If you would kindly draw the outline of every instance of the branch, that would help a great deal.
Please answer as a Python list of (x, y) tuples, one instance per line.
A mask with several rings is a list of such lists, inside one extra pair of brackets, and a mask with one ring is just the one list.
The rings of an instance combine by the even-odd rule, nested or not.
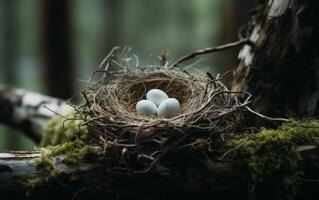
[(207, 54), (224, 50), (245, 45), (249, 45), (251, 46), (252, 44), (249, 39), (242, 39), (244, 40), (235, 41), (237, 42), (230, 43), (223, 45), (215, 47), (206, 48), (201, 50), (198, 50), (192, 53), (190, 53), (182, 57), (173, 64), (172, 67), (174, 67), (187, 60), (193, 59), (194, 58), (200, 55), (202, 55)]
[(259, 117), (268, 121), (273, 121), (286, 122), (290, 122), (290, 120), (285, 118), (274, 118), (263, 115), (262, 114), (255, 111), (250, 108), (251, 107), (246, 106), (246, 108), (245, 106), (246, 110), (255, 115)]
[(20, 130), (35, 141), (38, 142), (40, 141), (42, 134), (42, 130), (44, 125), (47, 121), (58, 113), (63, 113), (67, 110), (71, 108), (66, 101), (32, 92), (19, 89), (13, 89), (0, 85), (0, 122), (12, 127)]

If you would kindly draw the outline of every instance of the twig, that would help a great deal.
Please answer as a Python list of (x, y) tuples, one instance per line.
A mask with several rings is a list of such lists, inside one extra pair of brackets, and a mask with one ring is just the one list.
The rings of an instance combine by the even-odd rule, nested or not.
[(107, 55), (102, 61), (98, 67), (100, 69), (101, 69), (104, 64), (105, 66), (104, 70), (94, 70), (96, 71), (92, 72), (91, 76), (90, 76), (88, 81), (86, 82), (90, 82), (92, 78), (93, 75), (97, 72), (101, 72), (105, 73), (103, 75), (103, 79), (108, 71), (109, 66), (109, 62), (108, 62), (112, 56), (113, 56), (115, 51), (116, 51), (121, 47), (114, 46), (116, 47), (113, 47), (109, 53)]
[(164, 52), (161, 52), (160, 56), (158, 58), (160, 62), (161, 66), (165, 66), (167, 63), (168, 53), (166, 51), (162, 51)]
[(97, 73), (106, 73), (109, 71), (101, 70), (94, 70), (89, 77), (88, 81), (85, 82), (91, 83), (91, 80), (93, 76)]
[(245, 107), (247, 110), (248, 111), (255, 115), (260, 116), (258, 117), (265, 119), (265, 120), (274, 121), (278, 121), (287, 122), (291, 121), (289, 119), (281, 118), (272, 118), (261, 114), (251, 109), (251, 108), (247, 106)]
[(233, 70), (231, 69), (225, 72), (226, 73), (221, 74), (219, 78), (221, 79), (225, 79), (223, 78), (229, 75), (229, 74), (233, 72)]
[(85, 92), (81, 92), (82, 96), (85, 98), (86, 104), (86, 105), (90, 107), (91, 105), (90, 101), (89, 101), (87, 96)]
[(223, 45), (209, 48), (201, 49), (203, 50), (198, 50), (192, 53), (186, 55), (182, 57), (173, 64), (172, 67), (175, 67), (181, 63), (187, 60), (195, 58), (197, 56), (207, 54), (224, 50), (240, 46), (245, 45), (252, 45), (252, 42), (248, 39), (242, 39), (244, 40), (235, 41), (237, 42), (230, 43)]
[(54, 110), (50, 108), (46, 105), (44, 105), (42, 106), (51, 112), (65, 119), (66, 119), (66, 117)]
[(240, 144), (234, 148), (231, 149), (224, 153), (218, 160), (222, 161), (222, 159), (223, 161), (225, 157), (230, 153), (236, 150), (244, 144), (245, 143), (242, 143)]
[(114, 52), (120, 48), (116, 46), (117, 47), (112, 48), (112, 49), (108, 54), (102, 61), (98, 67), (99, 68), (101, 68), (109, 59), (113, 54), (114, 56)]
[(207, 92), (209, 84), (213, 83), (215, 88), (216, 86), (216, 81), (219, 81), (223, 79), (213, 79), (211, 80), (206, 83), (205, 90), (203, 97), (204, 98), (207, 94)]

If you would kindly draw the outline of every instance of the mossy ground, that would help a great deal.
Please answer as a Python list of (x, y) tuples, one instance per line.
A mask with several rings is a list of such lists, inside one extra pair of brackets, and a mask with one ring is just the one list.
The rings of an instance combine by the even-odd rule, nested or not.
[(299, 154), (296, 148), (300, 145), (304, 145), (319, 144), (318, 138), (319, 136), (319, 120), (310, 120), (305, 122), (293, 122), (285, 124), (274, 130), (269, 130), (265, 129), (256, 134), (250, 134), (240, 139), (235, 140), (231, 143), (237, 147), (236, 155), (245, 171), (245, 175), (249, 177), (250, 187), (250, 194), (257, 199), (264, 199), (259, 196), (272, 196), (273, 199), (294, 199), (301, 183), (303, 172), (300, 165)]

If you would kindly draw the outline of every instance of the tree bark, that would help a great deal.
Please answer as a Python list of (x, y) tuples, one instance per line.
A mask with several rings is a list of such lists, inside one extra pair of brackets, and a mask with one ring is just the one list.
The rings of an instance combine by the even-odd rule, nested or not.
[(239, 59), (239, 63), (234, 73), (234, 77), (232, 86), (233, 90), (250, 92), (254, 96), (253, 106), (256, 111), (269, 115), (302, 117), (307, 116), (313, 116), (319, 114), (319, 49), (318, 45), (319, 39), (319, 2), (314, 0), (270, 0), (262, 2), (252, 13), (252, 18), (246, 31), (249, 34), (243, 36), (249, 38), (254, 43), (254, 47), (246, 46), (240, 50)]

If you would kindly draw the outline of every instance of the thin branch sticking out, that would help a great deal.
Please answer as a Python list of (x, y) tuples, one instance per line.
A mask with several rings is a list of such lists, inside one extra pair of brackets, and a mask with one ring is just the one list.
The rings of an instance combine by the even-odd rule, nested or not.
[(244, 39), (231, 43), (229, 43), (224, 45), (213, 47), (207, 48), (200, 50), (198, 50), (192, 53), (190, 53), (182, 57), (173, 64), (172, 67), (175, 67), (185, 61), (188, 60), (192, 59), (200, 55), (203, 55), (211, 53), (220, 51), (225, 50), (236, 47), (245, 45), (249, 45), (251, 46), (253, 45), (251, 41), (248, 39)]
[(272, 118), (261, 114), (251, 109), (250, 107), (246, 106), (246, 110), (253, 114), (258, 116), (263, 119), (270, 121), (277, 121), (286, 122), (290, 122), (290, 121), (289, 119), (281, 118)]

